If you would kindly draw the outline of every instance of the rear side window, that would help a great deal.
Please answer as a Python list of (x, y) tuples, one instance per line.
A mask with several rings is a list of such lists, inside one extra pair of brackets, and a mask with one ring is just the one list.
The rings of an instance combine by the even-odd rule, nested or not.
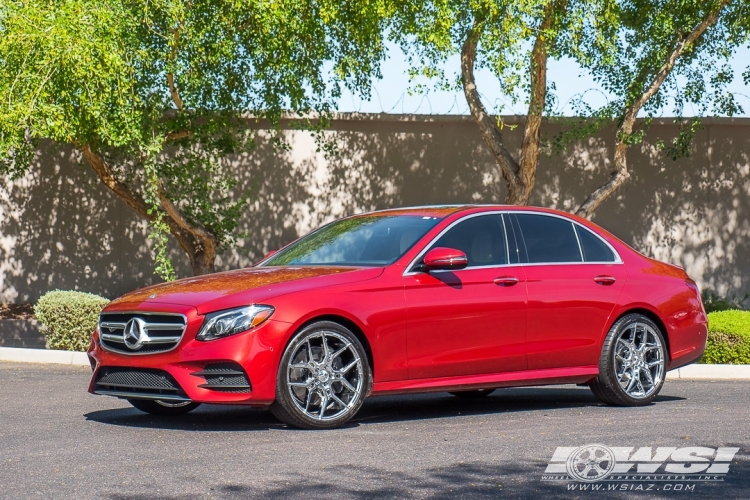
[(468, 259), (468, 267), (503, 265), (508, 263), (504, 229), (501, 214), (491, 214), (471, 217), (458, 223), (440, 237), (432, 247), (445, 247), (460, 250), (465, 253)]
[(573, 223), (564, 219), (545, 215), (527, 214), (515, 214), (521, 232), (529, 263), (544, 263), (583, 262)]
[(588, 230), (577, 225), (575, 228), (578, 234), (585, 262), (615, 262), (616, 260), (615, 256), (611, 249), (598, 237)]

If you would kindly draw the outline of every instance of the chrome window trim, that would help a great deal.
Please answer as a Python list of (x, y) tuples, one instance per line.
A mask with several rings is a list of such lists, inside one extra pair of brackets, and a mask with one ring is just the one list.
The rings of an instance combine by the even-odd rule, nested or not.
[[(99, 334), (99, 345), (103, 350), (117, 354), (121, 354), (131, 356), (136, 356), (155, 355), (167, 353), (173, 351), (179, 346), (183, 339), (188, 327), (188, 320), (186, 315), (179, 313), (160, 312), (128, 311), (111, 311), (107, 312), (101, 312), (97, 324), (97, 331)], [(129, 314), (146, 315), (177, 316), (183, 318), (184, 326), (180, 335), (174, 346), (170, 349), (152, 352), (123, 351), (106, 346), (101, 340), (102, 331), (101, 333), (102, 314)]]
[(581, 260), (580, 262), (585, 262), (585, 256), (583, 252), (582, 247), (578, 233), (578, 229), (576, 227), (574, 223), (573, 225), (571, 220), (571, 225), (573, 229), (576, 240), (578, 245), (579, 253)]
[(510, 264), (510, 259), (509, 242), (506, 224), (505, 223), (505, 218), (501, 213), (501, 219), (503, 226), (504, 234), (506, 245), (506, 258), (507, 264)]
[[(611, 250), (615, 257), (615, 261), (593, 261), (589, 262), (583, 261), (583, 252), (579, 249), (581, 255), (582, 261), (576, 262), (553, 262), (501, 264), (489, 266), (477, 266), (456, 270), (439, 270), (431, 272), (460, 272), (466, 270), (497, 268), (504, 268), (518, 266), (564, 265), (596, 265), (607, 264), (609, 265), (624, 264), (622, 258), (613, 246), (607, 241), (595, 232), (590, 230), (580, 223), (561, 215), (530, 210), (497, 210), (493, 211), (481, 212), (463, 216), (452, 223), (435, 236), (409, 264), (405, 269), (402, 276), (408, 276), (421, 274), (425, 274), (417, 271), (410, 271), (424, 256), (431, 248), (434, 243), (454, 226), (463, 221), (477, 216), (499, 214), (525, 214), (538, 215), (558, 218), (567, 221), (588, 231), (600, 240)], [(506, 233), (506, 249), (509, 249)], [(578, 238), (577, 232), (574, 227), (574, 232)]]

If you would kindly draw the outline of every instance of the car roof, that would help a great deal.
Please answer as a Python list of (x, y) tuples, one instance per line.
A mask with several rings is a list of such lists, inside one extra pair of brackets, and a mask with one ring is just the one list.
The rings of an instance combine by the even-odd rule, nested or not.
[(395, 208), (396, 209), (388, 209), (359, 214), (356, 216), (400, 216), (404, 215), (443, 218), (456, 213), (476, 208), (503, 207), (498, 205), (455, 204), (457, 205), (435, 205)]

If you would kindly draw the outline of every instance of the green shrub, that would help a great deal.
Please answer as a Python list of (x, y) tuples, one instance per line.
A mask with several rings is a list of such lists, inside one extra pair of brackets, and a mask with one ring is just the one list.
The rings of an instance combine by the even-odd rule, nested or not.
[(741, 299), (739, 296), (733, 295), (725, 297), (720, 296), (710, 289), (704, 289), (701, 293), (702, 302), (707, 313), (718, 311), (733, 310), (747, 310), (744, 304), (750, 296), (747, 292)]
[(706, 351), (700, 363), (735, 364), (750, 364), (750, 311), (728, 310), (708, 313), (709, 329)]
[(89, 346), (93, 332), (96, 328), (99, 314), (109, 300), (99, 296), (83, 292), (54, 290), (43, 295), (34, 307), (34, 312), (41, 326), (40, 331), (46, 338), (47, 349), (54, 349), (76, 351), (85, 351)]

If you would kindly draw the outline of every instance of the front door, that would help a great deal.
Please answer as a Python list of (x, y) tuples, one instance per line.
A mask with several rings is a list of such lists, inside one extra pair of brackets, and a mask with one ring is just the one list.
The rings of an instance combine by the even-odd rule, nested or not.
[(503, 219), (500, 214), (484, 214), (466, 218), (453, 225), (429, 248), (446, 247), (461, 250), (468, 256), (468, 267), (454, 271), (411, 272), (404, 277), (407, 314), (407, 350), (409, 379), (418, 379), (493, 373), (526, 369), (525, 335), (526, 327), (526, 284), (522, 265), (509, 265)]

